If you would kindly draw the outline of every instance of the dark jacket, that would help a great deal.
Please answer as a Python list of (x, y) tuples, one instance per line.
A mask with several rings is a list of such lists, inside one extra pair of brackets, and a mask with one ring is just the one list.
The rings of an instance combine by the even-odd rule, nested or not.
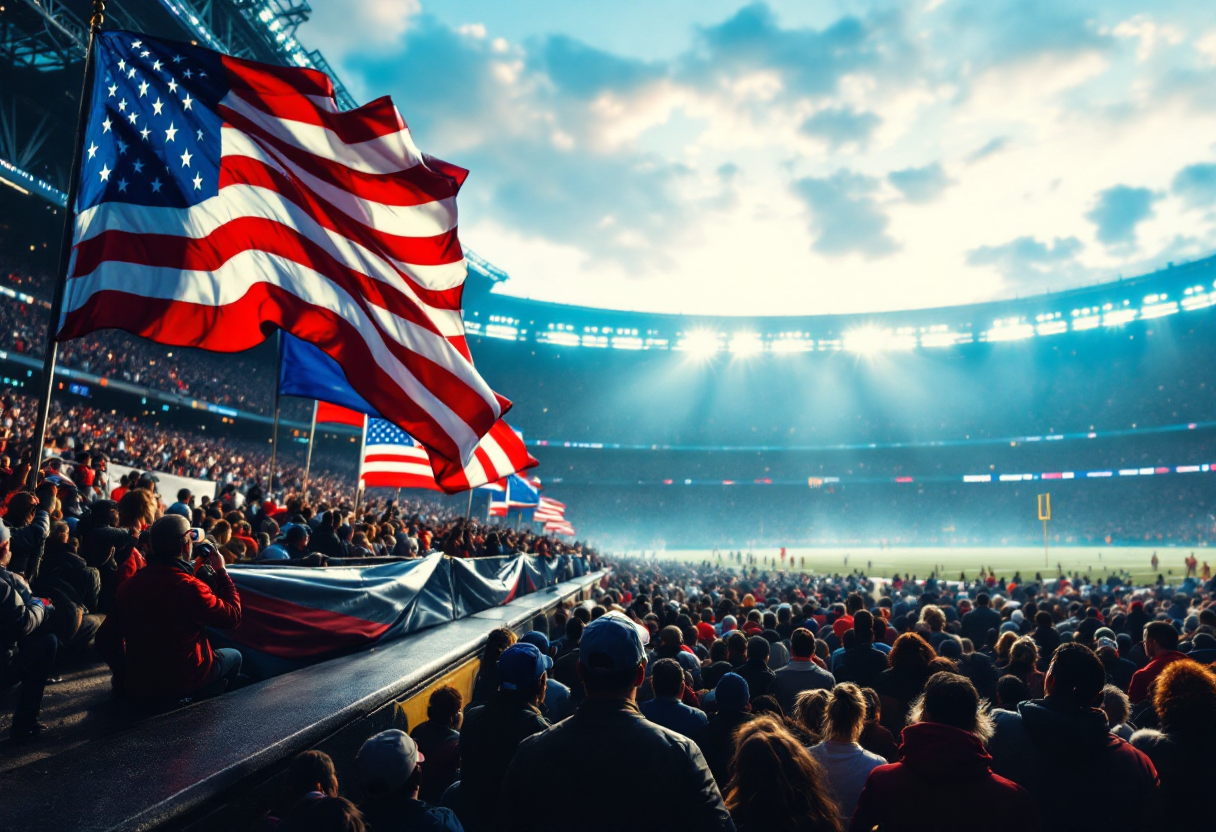
[(798, 695), (804, 691), (818, 689), (831, 690), (835, 684), (834, 676), (809, 660), (792, 659), (790, 663), (775, 672), (775, 678), (767, 692), (776, 698), (786, 714), (792, 714), (794, 705)]
[[(693, 829), (703, 832), (735, 829), (698, 746), (685, 737), (646, 721), (633, 701), (614, 699), (585, 699), (571, 717), (522, 742), (504, 781), (499, 815), (501, 828), (511, 830), (557, 830), (576, 825), (580, 832), (617, 832), (623, 828), (635, 832)], [(542, 800), (520, 800), (520, 796), (535, 792), (537, 777), (566, 770), (577, 760), (577, 771), (562, 779), (561, 787), (546, 790)]]
[[(876, 826), (885, 832), (910, 832), (922, 830), (937, 832), (969, 832), (981, 827), (986, 832), (1032, 832), (1040, 827), (1030, 795), (1015, 783), (993, 773), (990, 758), (979, 739), (964, 730), (933, 723), (918, 723), (904, 729), (900, 762), (878, 767), (871, 772), (862, 791), (850, 828), (854, 832), (868, 832)], [(942, 793), (943, 788), (949, 794), (948, 805), (934, 806), (929, 796)]]
[(338, 537), (335, 529), (329, 524), (322, 522), (310, 537), (308, 548), (310, 552), (319, 552), (330, 557), (345, 557), (349, 555), (347, 548)]
[(922, 672), (912, 673), (902, 668), (890, 667), (880, 673), (872, 687), (879, 694), (881, 705), (881, 724), (893, 734), (898, 734), (906, 724), (906, 718), (912, 701), (922, 693), (929, 674)]
[[(1001, 711), (989, 747), (995, 772), (1024, 786), (1036, 801), (1046, 830), (1102, 829), (1107, 832), (1148, 828), (1147, 810), (1157, 788), (1157, 774), (1149, 758), (1109, 732), (1106, 716), (1101, 710), (1073, 708), (1049, 699), (1021, 702), (1015, 714)], [(1110, 795), (1110, 800), (1078, 800), (1078, 795)]]
[(459, 767), (459, 732), (447, 726), (428, 720), (415, 727), (410, 735), (416, 743), (419, 751), (425, 758), (425, 769), (420, 791), (419, 799), (427, 803), (438, 804), (445, 790), (457, 779)]
[(775, 678), (775, 674), (763, 659), (750, 659), (732, 672), (744, 678), (748, 684), (749, 694), (751, 699), (767, 694), (770, 686)]
[(1045, 672), (1052, 656), (1061, 642), (1060, 635), (1054, 626), (1039, 626), (1032, 632), (1031, 637), (1038, 649), (1039, 659), (1039, 665), (1038, 669)]
[(212, 584), (215, 590), (194, 576), (189, 564), (179, 560), (168, 563), (156, 562), (141, 569), (119, 587), (113, 607), (97, 634), (96, 645), (111, 668), (122, 691), (142, 700), (171, 700), (186, 696), (209, 684), (216, 660), (206, 633), (208, 627), (225, 630), (237, 628), (241, 619), (241, 604), (236, 588), (226, 570), (218, 572)]
[(21, 574), (31, 583), (37, 576), (44, 551), (45, 543), (50, 531), (49, 513), (38, 509), (32, 522), (19, 528), (11, 528), (10, 547), (12, 554), (8, 567), (9, 571)]
[(84, 559), (57, 542), (47, 547), (34, 588), (40, 595), (47, 596), (56, 591), (65, 593), (73, 603), (86, 608), (88, 612), (98, 613), (101, 582), (99, 571), (87, 565)]
[(1169, 829), (1196, 830), (1209, 827), (1212, 822), (1210, 801), (1205, 798), (1216, 779), (1216, 759), (1212, 752), (1212, 731), (1195, 735), (1168, 735), (1155, 730), (1140, 730), (1131, 737), (1131, 745), (1146, 755), (1152, 762), (1160, 777), (1160, 789), (1154, 801), (1153, 817), (1161, 821), (1168, 818)]
[(714, 779), (721, 788), (725, 788), (729, 778), (731, 765), (737, 746), (735, 735), (739, 728), (757, 717), (749, 712), (728, 711), (719, 713), (709, 718), (707, 725), (695, 734), (693, 739), (704, 756)]
[[(451, 809), (429, 805), (423, 801), (389, 795), (365, 798), (358, 803), (367, 829), (371, 832), (463, 832), (462, 826)], [(429, 758), (423, 765), (429, 765)]]
[(47, 612), (44, 607), (31, 603), (32, 596), (27, 585), (23, 579), (4, 568), (0, 568), (0, 668), (6, 666), (16, 653), (19, 641), (33, 632), (43, 621)]
[(466, 713), (459, 741), (461, 764), (460, 807), (458, 812), (461, 822), (469, 832), (499, 828), (502, 820), (498, 798), (503, 779), (521, 741), (548, 728), (550, 724), (538, 709), (510, 691), (496, 691), (485, 705), (474, 707)]
[(961, 637), (970, 639), (977, 650), (985, 644), (989, 630), (999, 629), (1001, 622), (1001, 615), (990, 607), (977, 606), (961, 618)]
[(888, 668), (888, 656), (868, 643), (847, 648), (841, 658), (839, 667), (835, 668), (833, 675), (837, 683), (852, 682), (861, 687), (873, 687), (881, 673)]

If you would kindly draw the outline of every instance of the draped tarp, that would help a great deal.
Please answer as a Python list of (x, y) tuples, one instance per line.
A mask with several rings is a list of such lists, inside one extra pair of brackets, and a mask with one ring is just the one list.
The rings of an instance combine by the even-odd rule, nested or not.
[(373, 565), (318, 568), (260, 566), (232, 566), (229, 571), (242, 599), (242, 622), (234, 631), (212, 632), (213, 645), (237, 647), (244, 656), (244, 671), (255, 678), (265, 678), (491, 608), (587, 571), (586, 559), (563, 556), (551, 560), (529, 555), (462, 560), (435, 554), (424, 558)]

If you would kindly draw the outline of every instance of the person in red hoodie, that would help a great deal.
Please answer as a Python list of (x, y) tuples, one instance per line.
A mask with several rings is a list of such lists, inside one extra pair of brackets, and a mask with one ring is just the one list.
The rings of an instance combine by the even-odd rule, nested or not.
[[(864, 784), (850, 828), (854, 832), (869, 832), (876, 827), (888, 832), (931, 830), (938, 832), (964, 832), (981, 826), (987, 832), (1030, 832), (1041, 827), (1037, 811), (1029, 794), (1018, 785), (991, 772), (991, 759), (984, 747), (984, 740), (992, 733), (991, 721), (982, 709), (979, 695), (969, 679), (949, 672), (939, 672), (928, 678), (923, 695), (915, 704), (910, 715), (912, 723), (903, 731), (899, 762), (874, 768)], [(925, 796), (939, 792), (945, 783), (951, 797), (948, 809), (936, 808), (925, 802)]]
[(96, 636), (96, 645), (113, 671), (116, 692), (137, 701), (150, 704), (169, 702), (235, 681), (241, 667), (241, 652), (228, 648), (212, 649), (206, 634), (207, 627), (225, 630), (237, 627), (241, 619), (241, 601), (220, 554), (211, 546), (203, 563), (215, 571), (208, 584), (196, 577), (191, 558), (194, 546), (188, 521), (178, 515), (166, 515), (155, 522), (150, 531), (151, 552), (148, 564), (119, 586), (114, 607)]
[(1177, 631), (1170, 623), (1163, 621), (1149, 622), (1144, 628), (1143, 637), (1145, 654), (1151, 661), (1133, 675), (1127, 692), (1132, 705), (1136, 706), (1146, 701), (1151, 694), (1151, 685), (1169, 664), (1188, 657), (1177, 649), (1179, 637)]

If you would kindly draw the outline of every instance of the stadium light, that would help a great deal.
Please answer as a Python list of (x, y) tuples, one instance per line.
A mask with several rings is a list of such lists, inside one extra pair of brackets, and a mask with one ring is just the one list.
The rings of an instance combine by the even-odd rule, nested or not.
[(737, 333), (732, 338), (729, 344), (729, 350), (734, 356), (745, 357), (760, 353), (763, 349), (763, 344), (757, 334), (753, 333)]
[(678, 349), (687, 352), (696, 357), (709, 357), (717, 353), (720, 349), (719, 338), (717, 334), (706, 330), (696, 330), (685, 334), (678, 345)]
[(843, 348), (847, 351), (863, 354), (871, 354), (884, 350), (903, 350), (915, 348), (917, 341), (915, 335), (894, 334), (889, 331), (871, 326), (866, 326), (843, 333)]

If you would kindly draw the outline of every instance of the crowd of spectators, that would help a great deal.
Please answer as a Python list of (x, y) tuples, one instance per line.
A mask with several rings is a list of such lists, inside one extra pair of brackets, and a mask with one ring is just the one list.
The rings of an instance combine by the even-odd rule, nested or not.
[[(620, 829), (779, 830), (810, 832), (929, 830), (1134, 830), (1160, 827), (1206, 828), (1209, 810), (1203, 789), (1216, 775), (1212, 744), (1216, 737), (1216, 584), (1192, 579), (1174, 586), (1133, 587), (1113, 577), (1102, 583), (993, 577), (971, 583), (820, 575), (618, 559), (592, 602), (562, 607), (521, 638), (506, 628), (490, 633), (471, 698), (446, 685), (431, 693), (426, 723), (376, 735), (344, 766), (309, 751), (292, 765), (327, 772), (295, 781), (279, 812), (285, 830), (439, 829), (448, 830)], [(552, 787), (537, 791), (537, 778), (555, 778)], [(335, 771), (352, 773), (340, 790)]]

